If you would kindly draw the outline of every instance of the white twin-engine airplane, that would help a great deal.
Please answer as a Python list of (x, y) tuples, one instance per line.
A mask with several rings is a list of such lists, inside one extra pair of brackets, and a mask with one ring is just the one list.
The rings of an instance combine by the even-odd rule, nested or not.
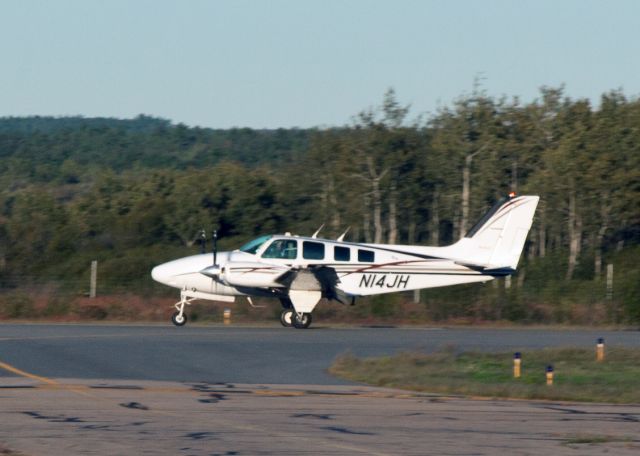
[(194, 255), (159, 265), (152, 270), (152, 278), (161, 283), (181, 289), (181, 299), (175, 306), (177, 310), (171, 318), (177, 327), (186, 324), (185, 305), (196, 299), (233, 302), (236, 296), (246, 296), (251, 304), (251, 296), (279, 298), (283, 307), (281, 324), (306, 329), (311, 323), (311, 313), (321, 298), (354, 304), (355, 297), (476, 282), (484, 282), (515, 272), (539, 200), (538, 196), (516, 196), (512, 193), (494, 205), (462, 239), (452, 245), (440, 247), (343, 242), (344, 234), (336, 240), (318, 239), (317, 232), (311, 237), (295, 236), (290, 234), (262, 236), (251, 241), (234, 251), (217, 253), (214, 241), (213, 262), (211, 254)]

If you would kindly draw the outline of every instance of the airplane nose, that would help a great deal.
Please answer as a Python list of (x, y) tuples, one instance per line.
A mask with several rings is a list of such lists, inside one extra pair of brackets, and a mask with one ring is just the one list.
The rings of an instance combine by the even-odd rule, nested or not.
[(169, 281), (170, 275), (169, 271), (166, 264), (162, 264), (153, 268), (151, 272), (152, 279), (160, 283), (165, 284)]

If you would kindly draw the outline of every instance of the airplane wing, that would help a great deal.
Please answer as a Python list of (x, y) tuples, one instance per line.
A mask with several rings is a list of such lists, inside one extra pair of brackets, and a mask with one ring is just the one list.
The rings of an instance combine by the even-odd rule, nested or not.
[(316, 292), (320, 291), (324, 297), (346, 304), (350, 303), (352, 299), (336, 286), (341, 282), (334, 268), (323, 266), (310, 266), (306, 268), (296, 269), (291, 269), (280, 276), (277, 281), (290, 290), (290, 292)]
[(323, 266), (310, 269), (322, 286), (323, 296), (329, 299), (335, 300), (343, 304), (347, 304), (351, 302), (351, 298), (339, 288), (338, 287), (340, 280), (334, 268)]

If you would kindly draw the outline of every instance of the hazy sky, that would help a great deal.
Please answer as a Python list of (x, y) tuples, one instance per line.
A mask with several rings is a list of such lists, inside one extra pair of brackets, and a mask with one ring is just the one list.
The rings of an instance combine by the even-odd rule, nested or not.
[(193, 125), (212, 127), (300, 127), (342, 125), (361, 110), (379, 104), (386, 89), (393, 86), (401, 102), (412, 105), (412, 114), (428, 113), (471, 90), (474, 77), (481, 74), (483, 87), (492, 95), (520, 96), (523, 101), (533, 101), (542, 85), (556, 86), (565, 83), (568, 95), (597, 100), (603, 92), (621, 87), (628, 96), (640, 95), (640, 1), (543, 0), (529, 1), (476, 1), (244, 0), (223, 1), (121, 0), (7, 0), (0, 3), (0, 116), (45, 115), (69, 115), (131, 117), (143, 113)]

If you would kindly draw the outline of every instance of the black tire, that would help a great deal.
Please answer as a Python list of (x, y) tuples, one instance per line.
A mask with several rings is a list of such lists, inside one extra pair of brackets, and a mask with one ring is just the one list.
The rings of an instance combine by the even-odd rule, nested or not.
[(178, 320), (178, 315), (179, 317), (180, 313), (176, 311), (172, 316), (171, 319), (173, 324), (178, 327), (183, 326), (187, 323), (187, 316), (184, 312), (182, 315), (182, 320)]
[(299, 317), (297, 313), (294, 312), (293, 317), (293, 326), (297, 329), (306, 329), (311, 325), (312, 321), (312, 317), (311, 313), (304, 313), (302, 314), (302, 318)]
[(284, 309), (281, 313), (280, 317), (280, 321), (283, 327), (292, 327), (293, 325), (294, 313), (293, 311), (288, 309)]

